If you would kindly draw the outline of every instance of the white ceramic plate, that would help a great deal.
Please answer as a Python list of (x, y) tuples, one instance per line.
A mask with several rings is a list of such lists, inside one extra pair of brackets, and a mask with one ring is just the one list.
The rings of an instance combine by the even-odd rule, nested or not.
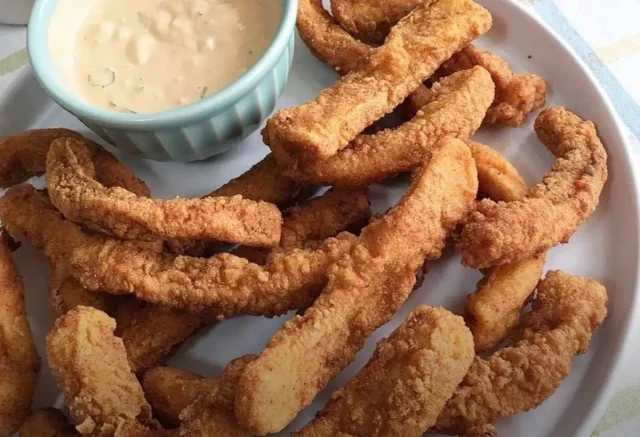
[[(630, 156), (610, 105), (593, 78), (582, 64), (554, 34), (518, 6), (503, 0), (482, 0), (494, 15), (494, 29), (478, 43), (504, 56), (516, 70), (537, 73), (549, 83), (549, 104), (566, 106), (583, 117), (594, 121), (609, 151), (610, 177), (597, 212), (572, 238), (570, 244), (552, 249), (546, 268), (557, 268), (594, 278), (606, 284), (610, 293), (609, 317), (597, 333), (587, 354), (574, 359), (572, 372), (555, 394), (534, 411), (501, 420), (497, 429), (505, 436), (536, 437), (587, 437), (606, 406), (612, 387), (612, 378), (627, 346), (630, 323), (637, 311), (638, 267), (638, 186), (632, 172)], [(256, 133), (243, 144), (225, 155), (206, 162), (190, 164), (157, 163), (124, 156), (125, 163), (148, 183), (156, 197), (198, 196), (208, 192), (243, 172), (268, 152)], [(479, 273), (461, 266), (456, 255), (449, 252), (427, 276), (423, 286), (415, 292), (392, 321), (374, 334), (357, 358), (286, 431), (302, 426), (327, 400), (331, 392), (341, 386), (368, 360), (376, 342), (388, 334), (419, 304), (442, 305), (461, 312), (466, 294), (474, 290)], [(259, 353), (286, 317), (271, 319), (243, 317), (221, 323), (189, 340), (169, 363), (210, 377), (218, 375), (230, 360), (247, 353)], [(87, 133), (81, 124), (50, 101), (27, 70), (10, 93), (0, 97), (0, 132), (2, 136), (29, 128), (66, 126)], [(532, 129), (532, 119), (520, 129), (505, 128), (481, 131), (476, 137), (501, 151), (514, 163), (530, 184), (536, 183), (552, 164), (552, 155), (537, 141)], [(39, 350), (44, 358), (45, 338), (53, 323), (46, 290), (50, 272), (44, 258), (27, 244), (15, 254), (25, 279), (28, 312)], [(314, 58), (299, 40), (293, 72), (279, 106), (286, 107), (305, 101), (337, 78), (332, 71)], [(62, 400), (44, 359), (34, 407), (61, 405)], [(384, 211), (398, 199), (404, 188), (397, 184), (372, 186), (371, 196), (375, 210)]]

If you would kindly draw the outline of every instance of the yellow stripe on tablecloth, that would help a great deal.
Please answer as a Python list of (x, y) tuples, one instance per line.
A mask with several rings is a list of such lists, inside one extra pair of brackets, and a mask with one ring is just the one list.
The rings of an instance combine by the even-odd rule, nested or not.
[(27, 49), (25, 48), (1, 59), (0, 60), (0, 77), (12, 72), (21, 67), (27, 64), (28, 60)]
[(615, 42), (599, 48), (595, 50), (598, 55), (605, 64), (612, 63), (625, 57), (640, 53), (640, 33), (629, 36)]

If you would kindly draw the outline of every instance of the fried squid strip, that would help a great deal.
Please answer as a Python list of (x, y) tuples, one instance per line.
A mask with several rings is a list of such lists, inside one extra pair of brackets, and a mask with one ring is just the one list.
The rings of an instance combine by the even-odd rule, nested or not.
[(80, 434), (76, 431), (74, 426), (69, 423), (66, 417), (60, 410), (53, 408), (48, 408), (35, 411), (30, 415), (19, 430), (19, 437), (80, 437)]
[(396, 128), (381, 131), (373, 135), (359, 135), (351, 144), (349, 148), (342, 150), (329, 159), (309, 165), (302, 164), (297, 167), (285, 168), (285, 172), (290, 178), (311, 183), (350, 187), (363, 187), (398, 173), (414, 169), (430, 156), (439, 140), (446, 137), (468, 138), (479, 128), (485, 113), (494, 97), (494, 85), (487, 71), (479, 67), (451, 75), (438, 83), (429, 92), (431, 100), (413, 119)]
[(574, 356), (587, 351), (593, 332), (603, 321), (607, 313), (607, 290), (595, 281), (567, 274), (561, 271), (550, 271), (538, 286), (538, 295), (533, 304), (533, 311), (525, 316), (510, 345), (495, 353), (488, 360), (476, 357), (468, 373), (439, 416), (434, 432), (455, 435), (463, 434), (468, 428), (495, 423), (500, 418), (526, 411), (538, 406), (554, 392), (570, 371), (571, 361)]
[(268, 122), (263, 132), (265, 143), (270, 146), (277, 161), (281, 164), (291, 165), (298, 161), (313, 162), (329, 158), (343, 148), (361, 132), (371, 124), (393, 110), (449, 57), (489, 29), (491, 25), (491, 14), (471, 0), (439, 0), (430, 7), (418, 7), (392, 30), (384, 46), (374, 51), (364, 61), (359, 69), (348, 74), (335, 84), (321, 92), (316, 99), (296, 107), (278, 111)]
[(550, 172), (545, 175), (542, 181), (531, 190), (528, 196), (519, 201), (505, 203), (484, 199), (478, 203), (477, 211), (471, 214), (463, 230), (459, 247), (464, 265), (479, 268), (501, 265), (529, 258), (543, 253), (557, 244), (566, 243), (579, 225), (589, 218), (598, 204), (600, 195), (608, 174), (606, 152), (592, 122), (585, 121), (561, 107), (552, 107), (541, 112), (535, 123), (535, 130), (540, 140), (557, 158)]
[[(479, 281), (475, 292), (468, 295), (465, 316), (473, 333), (476, 351), (481, 352), (493, 347), (506, 338), (519, 321), (521, 311), (534, 291), (542, 274), (545, 258), (544, 253), (531, 258), (492, 268), (483, 272), (483, 279)], [(517, 201), (527, 195), (528, 191), (527, 187), (515, 168), (498, 152), (482, 144), (469, 142), (478, 171), (479, 191), (495, 201)]]
[(472, 207), (477, 190), (477, 174), (469, 149), (462, 141), (448, 138), (415, 179), (410, 189), (393, 209), (365, 228), (357, 242), (328, 272), (329, 282), (320, 296), (308, 310), (287, 322), (272, 338), (259, 358), (248, 366), (240, 380), (235, 401), (235, 410), (238, 421), (259, 435), (280, 431), (316, 396), (337, 373), (349, 364), (372, 332), (389, 320), (409, 295), (416, 280), (416, 271), (421, 268), (426, 258), (438, 258), (447, 235)]
[(415, 309), (403, 323), (390, 337), (379, 342), (371, 359), (344, 387), (333, 394), (331, 399), (312, 422), (292, 435), (296, 437), (332, 437), (337, 436), (422, 437), (426, 430), (435, 423), (440, 412), (466, 374), (475, 356), (472, 335), (461, 318), (444, 309), (422, 306)]
[(33, 395), (40, 366), (40, 360), (35, 346), (25, 310), (22, 279), (12, 258), (11, 253), (5, 240), (4, 235), (0, 235), (0, 436), (7, 436), (18, 431), (20, 426), (30, 414)]
[(137, 195), (126, 189), (119, 187), (108, 188), (96, 180), (96, 171), (86, 146), (87, 142), (76, 138), (60, 138), (51, 144), (47, 160), (47, 185), (52, 202), (68, 219), (91, 225), (95, 225), (121, 238), (150, 241), (166, 238), (212, 239), (256, 246), (276, 246), (280, 238), (281, 216), (276, 206), (270, 203), (245, 200), (240, 197), (209, 197), (202, 199), (186, 199), (156, 200)]

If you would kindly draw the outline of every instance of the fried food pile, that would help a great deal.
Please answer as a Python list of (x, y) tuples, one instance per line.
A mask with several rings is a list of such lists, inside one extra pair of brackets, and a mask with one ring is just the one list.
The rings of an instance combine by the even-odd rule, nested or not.
[[(333, 0), (331, 15), (318, 0), (300, 0), (297, 27), (309, 49), (343, 76), (312, 101), (276, 112), (268, 121), (262, 135), (271, 153), (247, 171), (202, 198), (154, 199), (146, 185), (104, 148), (78, 133), (62, 128), (30, 131), (0, 140), (0, 187), (8, 188), (0, 199), (2, 235), (0, 253), (0, 435), (80, 437), (259, 436), (282, 432), (357, 355), (375, 330), (391, 321), (421, 282), (426, 263), (441, 258), (448, 243), (460, 252), (463, 264), (481, 270), (483, 277), (468, 295), (464, 312), (458, 316), (447, 309), (419, 305), (375, 350), (367, 365), (339, 390), (309, 424), (291, 434), (297, 437), (419, 437), (428, 432), (465, 436), (495, 436), (498, 419), (533, 409), (550, 397), (570, 371), (572, 359), (587, 350), (593, 334), (607, 316), (607, 290), (597, 282), (555, 270), (544, 273), (546, 251), (568, 239), (594, 213), (607, 178), (607, 154), (593, 123), (561, 107), (544, 108), (535, 118), (535, 134), (557, 160), (541, 182), (530, 189), (512, 164), (495, 149), (470, 139), (483, 123), (517, 127), (545, 104), (546, 82), (535, 75), (514, 73), (503, 59), (470, 44), (491, 28), (492, 14), (472, 0)], [(166, 366), (164, 361), (199, 329), (238, 316), (274, 317), (295, 311), (259, 353), (232, 360), (217, 379)], [(47, 338), (46, 356), (72, 418), (52, 408), (30, 412), (39, 362), (25, 312), (22, 283), (11, 257), (14, 237), (42, 250), (52, 270), (49, 298), (57, 320)], [(410, 174), (410, 185), (396, 205), (380, 215), (371, 213), (367, 187), (400, 174)], [(393, 128), (378, 127), (375, 122), (394, 110), (402, 121)], [(24, 182), (45, 173), (46, 189), (39, 190)]]

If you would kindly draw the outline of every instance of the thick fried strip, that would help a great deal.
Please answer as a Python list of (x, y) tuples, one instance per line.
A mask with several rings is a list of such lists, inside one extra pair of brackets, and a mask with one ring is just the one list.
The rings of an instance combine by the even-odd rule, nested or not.
[(146, 401), (141, 387), (135, 376), (130, 370), (122, 341), (114, 335), (115, 321), (102, 312), (91, 307), (77, 307), (57, 320), (52, 331), (47, 338), (47, 356), (52, 371), (62, 392), (78, 430), (82, 435), (126, 436), (125, 430), (157, 426), (152, 417), (151, 408)]
[[(60, 128), (56, 129), (37, 129), (28, 131), (0, 140), (0, 187), (5, 188), (23, 182), (32, 177), (43, 174), (46, 169), (46, 160), (50, 144), (58, 138), (70, 137), (79, 139), (84, 138), (78, 133), (69, 129)], [(141, 195), (149, 196), (149, 191), (145, 184), (124, 167), (114, 156), (99, 145), (86, 139), (88, 148), (95, 165), (97, 177), (102, 183), (108, 186), (122, 186)]]
[(392, 110), (434, 72), (440, 64), (471, 41), (487, 31), (491, 25), (491, 14), (471, 0), (439, 0), (430, 7), (419, 7), (393, 28), (384, 46), (372, 52), (359, 69), (348, 74), (335, 84), (321, 92), (317, 98), (300, 106), (279, 111), (268, 121), (263, 133), (265, 143), (271, 147), (276, 159), (281, 164), (297, 160), (316, 161), (328, 158), (344, 147), (368, 126)]
[(182, 425), (177, 434), (182, 437), (209, 437), (214, 436), (237, 437), (254, 437), (253, 433), (239, 425), (234, 415), (233, 402), (238, 382), (247, 365), (254, 360), (256, 356), (248, 355), (232, 361), (225, 369), (219, 381), (217, 389), (207, 395), (203, 395), (180, 415)]
[(127, 351), (127, 356), (132, 372), (137, 373), (164, 361), (174, 350), (197, 330), (205, 322), (201, 317), (186, 312), (149, 304), (136, 300), (131, 300), (130, 302), (124, 303), (114, 315), (117, 324), (116, 335), (121, 338)]
[(444, 309), (422, 306), (415, 309), (397, 330), (388, 338), (379, 342), (371, 359), (343, 388), (334, 393), (329, 403), (318, 413), (318, 417), (293, 436), (301, 437), (367, 436), (390, 437), (422, 437), (425, 431), (435, 423), (440, 412), (466, 374), (475, 356), (472, 335), (461, 318)]
[(370, 217), (371, 212), (366, 190), (347, 190), (334, 188), (322, 195), (309, 201), (304, 204), (293, 207), (284, 213), (285, 217), (283, 221), (282, 232), (279, 248), (285, 251), (304, 247), (307, 242), (321, 242), (326, 238), (334, 236), (355, 224), (366, 221)]
[(496, 423), (499, 418), (530, 410), (536, 407), (552, 394), (570, 371), (571, 359), (577, 354), (584, 353), (587, 349), (593, 332), (603, 321), (607, 313), (607, 290), (595, 281), (567, 274), (561, 271), (550, 271), (538, 287), (538, 296), (533, 305), (533, 311), (525, 316), (521, 326), (515, 334), (511, 345), (495, 353), (488, 359), (476, 358), (467, 375), (441, 413), (434, 431), (456, 435), (462, 434), (470, 427)]
[(14, 263), (9, 249), (4, 239), (0, 237), (0, 436), (8, 436), (17, 431), (21, 425), (31, 412), (30, 407), (35, 388), (37, 376), (40, 366), (40, 360), (37, 353), (25, 311), (22, 279)]
[(303, 164), (285, 169), (286, 174), (294, 179), (312, 183), (352, 187), (365, 186), (382, 180), (397, 173), (414, 169), (423, 162), (433, 151), (437, 142), (444, 137), (457, 137), (466, 139), (478, 129), (494, 95), (494, 85), (487, 71), (479, 67), (444, 78), (429, 91), (432, 100), (413, 119), (394, 129), (383, 130), (374, 135), (360, 135), (354, 140), (349, 148), (342, 150), (329, 159), (309, 165)]
[(155, 416), (164, 424), (171, 427), (176, 427), (180, 425), (180, 413), (200, 396), (216, 392), (221, 380), (217, 378), (204, 378), (194, 373), (170, 367), (156, 367), (147, 371), (142, 380), (142, 385), (146, 398), (152, 407)]
[(230, 197), (239, 195), (246, 199), (271, 203), (275, 204), (281, 207), (286, 207), (290, 205), (305, 187), (305, 186), (285, 177), (271, 154), (269, 154), (262, 160), (252, 167), (246, 172), (236, 178), (231, 180), (207, 196), (212, 197)]
[(331, 10), (333, 14), (343, 27), (352, 35), (362, 41), (373, 44), (383, 43), (392, 27), (413, 10), (421, 2), (431, 3), (435, 0), (331, 0)]
[(211, 239), (257, 246), (276, 246), (280, 238), (281, 216), (276, 206), (270, 203), (245, 200), (241, 197), (209, 197), (202, 199), (186, 199), (156, 200), (137, 195), (126, 189), (118, 187), (107, 188), (95, 179), (95, 169), (85, 142), (76, 138), (61, 138), (53, 142), (49, 150), (47, 162), (47, 184), (52, 202), (67, 218), (86, 224), (97, 225), (102, 229), (122, 238), (151, 241), (161, 238), (178, 238)]
[(69, 423), (65, 415), (59, 410), (55, 408), (45, 408), (33, 412), (27, 419), (21, 427), (19, 431), (19, 437), (79, 437), (80, 435), (75, 429), (75, 427)]
[[(479, 281), (475, 292), (468, 295), (465, 315), (473, 333), (476, 351), (480, 352), (489, 349), (505, 339), (513, 328), (517, 326), (522, 308), (534, 291), (542, 274), (545, 258), (544, 253), (531, 258), (492, 268), (483, 272), (483, 279)], [(469, 142), (478, 172), (479, 191), (495, 201), (518, 201), (528, 194), (527, 186), (516, 170), (501, 154), (487, 146), (473, 142)]]
[[(544, 106), (546, 99), (546, 82), (538, 76), (533, 74), (515, 74), (510, 68), (507, 62), (492, 52), (483, 51), (472, 45), (469, 45), (454, 55), (436, 71), (431, 80), (437, 80), (442, 77), (477, 66), (481, 66), (490, 72), (496, 88), (495, 98), (485, 117), (485, 124), (503, 124), (516, 127), (522, 124), (530, 113)], [(417, 111), (424, 106), (424, 94), (414, 94), (409, 97), (409, 106), (413, 111)]]
[(477, 268), (501, 265), (535, 256), (558, 244), (567, 242), (578, 226), (592, 214), (598, 204), (600, 194), (607, 178), (607, 155), (592, 122), (585, 121), (561, 107), (545, 109), (537, 118), (535, 128), (538, 137), (557, 158), (550, 172), (545, 175), (541, 183), (535, 186), (527, 197), (520, 201), (505, 203), (484, 199), (478, 203), (477, 211), (471, 214), (463, 231), (458, 247), (462, 254), (463, 264)]
[(222, 318), (243, 314), (273, 316), (282, 314), (292, 309), (304, 308), (311, 304), (325, 285), (327, 268), (349, 250), (356, 237), (348, 233), (343, 233), (335, 238), (329, 238), (316, 249), (297, 250), (272, 254), (267, 265), (263, 267), (228, 253), (222, 253), (206, 259), (157, 253), (134, 244), (108, 238), (88, 243), (74, 251), (71, 262), (74, 268), (74, 274), (81, 284), (91, 290), (105, 290), (116, 293), (131, 293), (142, 300), (188, 310), (192, 312), (213, 314)]
[(324, 291), (309, 309), (287, 322), (272, 338), (259, 358), (249, 365), (241, 377), (235, 402), (235, 411), (239, 421), (259, 434), (279, 431), (287, 425), (301, 409), (308, 405), (335, 375), (352, 361), (354, 356), (371, 333), (389, 320), (409, 295), (416, 280), (416, 271), (423, 266), (425, 258), (438, 258), (449, 233), (473, 206), (477, 188), (477, 175), (469, 149), (462, 141), (448, 138), (415, 179), (412, 186), (395, 207), (365, 228), (354, 247), (328, 270), (329, 281)]

